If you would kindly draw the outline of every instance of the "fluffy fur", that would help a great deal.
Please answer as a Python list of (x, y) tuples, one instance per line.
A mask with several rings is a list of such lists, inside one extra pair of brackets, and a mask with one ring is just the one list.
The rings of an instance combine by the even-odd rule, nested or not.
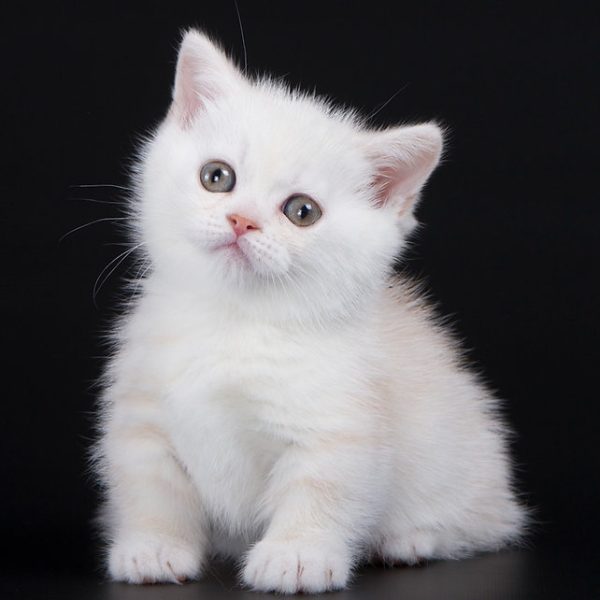
[[(200, 32), (187, 32), (180, 49), (171, 110), (142, 153), (133, 208), (136, 239), (150, 266), (135, 306), (122, 320), (116, 334), (117, 349), (107, 371), (96, 465), (107, 490), (102, 522), (108, 541), (108, 567), (111, 578), (133, 583), (179, 581), (200, 577), (210, 555), (221, 554), (241, 559), (243, 584), (255, 590), (286, 592), (318, 592), (345, 587), (356, 564), (376, 556), (389, 563), (414, 563), (423, 559), (458, 558), (475, 551), (496, 549), (520, 536), (525, 515), (512, 492), (505, 429), (496, 412), (496, 399), (461, 362), (456, 345), (435, 321), (417, 294), (393, 274), (393, 264), (415, 223), (412, 212), (420, 190), (441, 157), (441, 130), (433, 123), (374, 132), (354, 115), (266, 80), (248, 81), (215, 45)], [(310, 194), (321, 206), (324, 216), (311, 227), (296, 227), (281, 213), (282, 203), (294, 193)], [(230, 193), (210, 193), (201, 186), (198, 173), (204, 163), (218, 158), (234, 167), (238, 182)], [(260, 227), (238, 238), (236, 247), (222, 248), (236, 239), (227, 216), (234, 213), (250, 219)]]

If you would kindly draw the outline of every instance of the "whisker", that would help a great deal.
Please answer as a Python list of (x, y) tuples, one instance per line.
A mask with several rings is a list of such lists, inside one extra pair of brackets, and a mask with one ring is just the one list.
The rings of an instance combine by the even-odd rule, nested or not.
[(240, 13), (238, 5), (237, 0), (233, 0), (236, 12), (240, 30), (242, 44), (243, 48), (244, 56), (244, 71), (243, 69), (244, 75), (247, 71), (247, 50), (245, 41), (245, 37)]
[(395, 99), (395, 97), (407, 88), (409, 84), (407, 83), (400, 88), (386, 101), (381, 105), (373, 112), (366, 117), (366, 121), (370, 120), (386, 107), (389, 103)]
[(89, 202), (105, 204), (118, 205), (122, 206), (122, 203), (120, 202), (104, 200), (94, 199), (90, 198), (76, 197), (71, 197), (68, 199), (72, 200), (85, 201)]
[(95, 220), (76, 227), (63, 235), (58, 241), (59, 245), (66, 237), (82, 229), (87, 227), (101, 222), (112, 221), (116, 221), (127, 220), (127, 217), (106, 217), (100, 218)]
[(151, 268), (153, 264), (148, 260), (141, 262), (141, 265), (134, 276), (135, 282), (128, 304), (130, 306), (136, 297), (138, 293), (140, 287), (146, 275)]
[(115, 184), (74, 184), (67, 186), (70, 188), (101, 188), (106, 187), (119, 189), (127, 191), (131, 191), (129, 187), (119, 185)]
[[(112, 274), (132, 252), (144, 245), (144, 242), (142, 242), (119, 254), (119, 255), (110, 261), (102, 270), (98, 276), (94, 284), (92, 297), (93, 297), (94, 304), (97, 308), (96, 299), (97, 295), (102, 287)], [(111, 265), (114, 265), (111, 269)], [(106, 273), (106, 276), (102, 276)]]

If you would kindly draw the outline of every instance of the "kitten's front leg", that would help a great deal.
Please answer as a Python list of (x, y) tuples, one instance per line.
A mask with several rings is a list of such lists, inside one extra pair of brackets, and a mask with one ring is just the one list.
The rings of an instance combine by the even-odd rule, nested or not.
[(271, 506), (273, 515), (265, 535), (247, 554), (242, 575), (245, 584), (257, 591), (274, 591), (284, 593), (316, 593), (345, 588), (353, 566), (357, 559), (357, 548), (367, 532), (375, 514), (378, 491), (374, 485), (372, 453), (356, 440), (347, 440), (348, 436), (340, 436), (309, 449), (292, 448), (277, 464), (265, 502)]
[(156, 412), (149, 401), (134, 396), (124, 399), (107, 420), (100, 450), (108, 491), (108, 496), (103, 515), (106, 532), (110, 541), (108, 552), (108, 571), (113, 579), (131, 583), (180, 582), (198, 578), (208, 543), (203, 529), (202, 512), (197, 493), (182, 466), (175, 457), (167, 437), (156, 419), (151, 418)]

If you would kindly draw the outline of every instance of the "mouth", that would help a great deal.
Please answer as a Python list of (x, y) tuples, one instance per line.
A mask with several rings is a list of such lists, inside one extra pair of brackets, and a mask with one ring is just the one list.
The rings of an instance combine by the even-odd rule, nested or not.
[(247, 257), (238, 244), (237, 241), (232, 241), (218, 246), (215, 250), (224, 252), (227, 256), (239, 260), (249, 261)]

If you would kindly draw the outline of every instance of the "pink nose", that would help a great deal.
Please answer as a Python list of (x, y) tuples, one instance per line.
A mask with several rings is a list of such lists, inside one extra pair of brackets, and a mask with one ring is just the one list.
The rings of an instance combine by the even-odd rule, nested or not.
[(226, 216), (231, 225), (237, 237), (239, 237), (253, 230), (258, 230), (261, 228), (251, 220), (245, 217), (241, 216), (237, 214), (231, 214)]

